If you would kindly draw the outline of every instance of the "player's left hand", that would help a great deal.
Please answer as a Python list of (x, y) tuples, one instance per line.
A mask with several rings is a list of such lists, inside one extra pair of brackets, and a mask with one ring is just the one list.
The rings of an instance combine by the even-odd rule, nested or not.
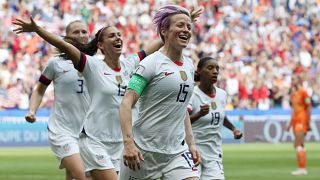
[(192, 156), (193, 161), (196, 167), (197, 166), (201, 163), (201, 158), (200, 154), (195, 145), (191, 145), (189, 148), (189, 150)]
[(233, 132), (234, 136), (234, 139), (241, 139), (242, 135), (243, 135), (241, 131), (237, 129), (236, 128)]
[(203, 13), (204, 9), (202, 6), (196, 7), (196, 8), (193, 6), (191, 6), (190, 9), (190, 13), (192, 21), (193, 22), (197, 21), (197, 18)]

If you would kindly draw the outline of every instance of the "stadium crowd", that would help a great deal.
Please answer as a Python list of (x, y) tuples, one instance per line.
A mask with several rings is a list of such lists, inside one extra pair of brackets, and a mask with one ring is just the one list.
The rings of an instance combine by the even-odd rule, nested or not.
[[(184, 53), (192, 58), (196, 64), (201, 56), (207, 55), (218, 58), (221, 69), (218, 86), (226, 90), (229, 96), (226, 109), (250, 109), (255, 108), (266, 110), (273, 107), (290, 108), (289, 95), (292, 74), (299, 74), (303, 77), (304, 85), (312, 99), (313, 107), (320, 107), (320, 79), (318, 75), (320, 71), (320, 0), (314, 0), (197, 0), (177, 1), (161, 0), (118, 0), (92, 1), (72, 0), (46, 0), (42, 1), (32, 0), (21, 1), (17, 0), (0, 0), (0, 109), (8, 109), (12, 108), (27, 109), (32, 90), (47, 60), (52, 57), (56, 50), (33, 34), (22, 34), (18, 36), (13, 33), (12, 20), (18, 17), (27, 17), (31, 15), (51, 32), (63, 36), (65, 25), (74, 20), (80, 19), (87, 22), (90, 35), (92, 35), (105, 24), (114, 24), (120, 29), (125, 40), (123, 50), (126, 56), (137, 51), (157, 36), (152, 20), (154, 10), (165, 4), (174, 3), (187, 7), (197, 4), (206, 8), (203, 14), (194, 25), (192, 41)], [(43, 101), (42, 107), (50, 108), (53, 104), (53, 87), (49, 86)]]

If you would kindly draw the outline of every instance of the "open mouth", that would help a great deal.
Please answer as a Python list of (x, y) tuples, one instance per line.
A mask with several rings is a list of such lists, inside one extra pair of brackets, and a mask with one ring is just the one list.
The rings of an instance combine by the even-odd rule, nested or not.
[(122, 47), (122, 42), (118, 42), (114, 44), (114, 47), (118, 49), (121, 49)]
[(186, 41), (190, 38), (186, 35), (180, 35), (178, 36), (180, 40), (181, 39), (185, 41)]

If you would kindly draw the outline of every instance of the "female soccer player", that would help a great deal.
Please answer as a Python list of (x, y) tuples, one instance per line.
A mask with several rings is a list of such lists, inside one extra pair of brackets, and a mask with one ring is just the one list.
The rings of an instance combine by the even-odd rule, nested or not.
[(291, 172), (292, 175), (307, 175), (308, 173), (306, 169), (306, 151), (304, 147), (305, 136), (310, 128), (310, 120), (311, 104), (311, 100), (306, 91), (302, 85), (302, 81), (301, 76), (295, 75), (292, 78), (292, 85), (291, 100), (292, 110), (293, 108), (290, 124), (287, 129), (288, 132), (292, 126), (293, 129), (295, 141), (294, 139), (294, 147), (296, 151), (296, 155), (299, 169)]
[[(84, 166), (79, 153), (79, 135), (82, 129), (83, 123), (85, 119), (85, 114), (89, 107), (90, 98), (87, 89), (85, 80), (77, 71), (73, 66), (71, 61), (58, 56), (56, 56), (49, 60), (41, 75), (38, 83), (33, 91), (30, 102), (28, 114), (25, 117), (27, 121), (33, 123), (36, 119), (35, 115), (41, 103), (44, 94), (49, 84), (53, 81), (54, 85), (54, 108), (48, 123), (48, 134), (50, 146), (53, 152), (60, 162), (60, 168), (66, 168), (66, 179), (70, 180), (74, 179), (85, 180)], [(89, 36), (86, 25), (80, 21), (74, 21), (69, 24), (66, 29), (66, 36), (74, 39), (79, 43), (88, 43)]]
[[(192, 61), (186, 57), (182, 55), (182, 50), (188, 45), (191, 35), (191, 18), (188, 10), (178, 6), (168, 5), (159, 9), (156, 13), (154, 19), (157, 31), (164, 43), (164, 47), (160, 50), (150, 55), (143, 61), (141, 61), (130, 81), (127, 90), (120, 106), (120, 119), (124, 142), (123, 163), (121, 162), (120, 179), (155, 179), (159, 178), (171, 180), (184, 179), (193, 180), (198, 178), (198, 173), (196, 167), (200, 162), (200, 156), (196, 148), (192, 133), (190, 120), (186, 108), (193, 91), (194, 81), (193, 82), (194, 69)], [(139, 98), (139, 115), (137, 120), (132, 124), (132, 109)]]
[(217, 60), (210, 57), (205, 57), (200, 59), (195, 76), (195, 81), (199, 81), (199, 85), (194, 88), (194, 92), (189, 103), (188, 110), (190, 114), (190, 118), (192, 123), (192, 129), (194, 133), (196, 143), (202, 157), (202, 162), (199, 168), (200, 180), (218, 180), (225, 179), (222, 161), (222, 152), (221, 129), (223, 125), (232, 131), (235, 139), (239, 139), (242, 137), (242, 133), (234, 127), (225, 114), (226, 100), (227, 96), (225, 91), (215, 86), (219, 72), (219, 66)]
[[(147, 55), (152, 53), (160, 48), (163, 44), (161, 40), (157, 40), (148, 46), (146, 50), (132, 56), (125, 60), (119, 60), (122, 50), (122, 40), (120, 32), (116, 27), (110, 26), (100, 29), (96, 34), (94, 39), (86, 45), (76, 44), (80, 51), (72, 45), (64, 41), (40, 27), (39, 28), (32, 18), (30, 23), (17, 19), (14, 24), (21, 27), (14, 30), (18, 34), (24, 32), (35, 32), (45, 40), (56, 47), (63, 52), (67, 57), (71, 59), (75, 68), (83, 75), (86, 80), (89, 93), (91, 100), (84, 125), (84, 129), (87, 136), (81, 140), (81, 156), (84, 162), (86, 172), (90, 172), (93, 179), (97, 179), (114, 180), (118, 178), (116, 172), (119, 168), (118, 166), (123, 146), (119, 119), (118, 108), (130, 77), (131, 73), (142, 59)], [(104, 59), (96, 59), (81, 52), (82, 51), (90, 55), (94, 55), (99, 48), (105, 56)]]

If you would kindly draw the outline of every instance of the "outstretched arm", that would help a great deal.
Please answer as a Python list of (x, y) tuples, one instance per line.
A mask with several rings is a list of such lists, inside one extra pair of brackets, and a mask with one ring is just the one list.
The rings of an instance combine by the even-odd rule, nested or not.
[(42, 99), (48, 86), (45, 85), (41, 83), (38, 83), (32, 93), (29, 105), (29, 111), (25, 117), (26, 121), (30, 122), (31, 123), (35, 122), (36, 120), (35, 114), (39, 107), (42, 101)]
[(152, 41), (149, 45), (144, 48), (144, 49), (146, 56), (147, 56), (155, 52), (156, 51), (158, 51), (163, 45), (163, 43), (161, 39), (157, 39), (157, 40)]
[(19, 34), (25, 32), (36, 32), (40, 37), (66, 54), (72, 61), (75, 67), (78, 67), (78, 64), (80, 60), (80, 53), (81, 53), (77, 48), (70, 44), (66, 42), (61, 38), (47, 31), (43, 28), (39, 27), (35, 22), (32, 17), (30, 17), (30, 21), (29, 23), (20, 19), (17, 19), (13, 21), (14, 25), (18, 26), (17, 28), (13, 30), (16, 34)]
[(236, 139), (240, 139), (242, 136), (242, 134), (240, 130), (236, 129), (236, 127), (231, 123), (227, 117), (228, 116), (225, 116), (223, 125), (227, 128), (233, 132), (235, 140)]

